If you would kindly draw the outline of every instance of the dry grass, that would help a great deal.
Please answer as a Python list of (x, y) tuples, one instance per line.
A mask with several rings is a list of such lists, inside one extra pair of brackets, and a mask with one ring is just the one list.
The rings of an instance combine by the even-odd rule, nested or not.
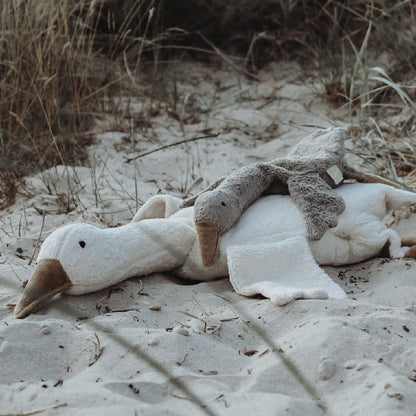
[[(1, 174), (0, 203), (12, 202), (16, 187), (12, 185), (17, 177), (58, 164), (81, 163), (85, 156), (85, 149), (92, 139), (86, 132), (98, 111), (115, 111), (117, 105), (111, 98), (122, 89), (121, 83), (128, 83), (130, 89), (137, 91), (143, 86), (141, 72), (143, 60), (153, 62), (152, 75), (146, 79), (159, 80), (160, 64), (174, 55), (216, 56), (244, 72), (253, 73), (266, 62), (283, 56), (298, 59), (316, 70), (324, 85), (329, 98), (337, 105), (348, 103), (351, 114), (360, 112), (363, 132), (370, 128), (370, 117), (381, 117), (384, 104), (398, 98), (398, 89), (404, 90), (403, 82), (413, 81), (416, 68), (416, 34), (415, 11), (410, 0), (245, 0), (225, 2), (218, 0), (181, 1), (135, 0), (3, 0), (0, 9), (0, 170)], [(389, 52), (391, 66), (388, 70), (390, 87), (379, 90), (371, 76), (372, 59), (384, 52)]]
[[(54, 165), (78, 163), (84, 159), (86, 146), (91, 143), (92, 137), (86, 133), (97, 107), (97, 103), (109, 87), (113, 86), (117, 75), (117, 57), (128, 47), (130, 27), (126, 24), (115, 27), (115, 12), (107, 7), (105, 1), (81, 0), (3, 0), (0, 9), (0, 169), (2, 180), (0, 199), (3, 204), (12, 201), (11, 187), (12, 178)], [(139, 17), (141, 2), (130, 1), (126, 10), (126, 17), (132, 25)]]
[[(93, 69), (94, 59), (94, 40), (93, 29), (97, 19), (91, 4), (88, 8), (80, 3), (76, 9), (67, 2), (57, 2), (53, 0), (39, 2), (31, 0), (26, 2), (15, 0), (5, 0), (2, 5), (0, 43), (1, 70), (0, 85), (2, 153), (2, 167), (19, 173), (23, 170), (45, 167), (54, 163), (70, 162), (82, 155), (83, 144), (79, 137), (63, 138), (66, 132), (77, 132), (85, 127), (87, 120), (86, 110), (87, 106), (86, 99), (94, 87)], [(78, 26), (77, 35), (74, 37), (74, 28)], [(70, 147), (75, 148), (68, 152)]]

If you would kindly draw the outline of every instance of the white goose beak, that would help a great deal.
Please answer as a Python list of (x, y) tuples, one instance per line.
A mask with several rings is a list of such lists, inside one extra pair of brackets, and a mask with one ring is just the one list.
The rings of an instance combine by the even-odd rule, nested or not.
[(19, 319), (24, 318), (30, 314), (37, 311), (54, 296), (65, 291), (70, 288), (72, 284), (59, 260), (51, 259), (46, 259), (40, 261), (36, 267), (32, 276), (25, 288), (15, 308), (14, 314), (15, 318)]

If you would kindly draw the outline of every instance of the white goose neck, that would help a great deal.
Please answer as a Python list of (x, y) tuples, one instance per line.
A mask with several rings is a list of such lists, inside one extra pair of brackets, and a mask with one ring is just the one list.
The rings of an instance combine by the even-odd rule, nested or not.
[(81, 294), (99, 290), (122, 281), (129, 277), (146, 275), (151, 273), (172, 270), (183, 264), (190, 253), (196, 237), (195, 229), (187, 220), (155, 219), (150, 219), (137, 222), (133, 222), (124, 226), (106, 229), (101, 229), (91, 226), (80, 224), (64, 227), (51, 235), (44, 243), (38, 257), (38, 261), (49, 258), (59, 260), (74, 286), (66, 293), (75, 294)]

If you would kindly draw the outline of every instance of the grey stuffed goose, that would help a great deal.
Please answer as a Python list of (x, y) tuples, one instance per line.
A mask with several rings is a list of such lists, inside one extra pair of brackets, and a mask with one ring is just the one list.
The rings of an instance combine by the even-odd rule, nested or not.
[(231, 228), (246, 208), (265, 193), (282, 194), (289, 194), (304, 215), (307, 224), (309, 239), (320, 239), (328, 228), (337, 225), (338, 217), (345, 209), (344, 200), (332, 189), (348, 179), (364, 182), (384, 183), (395, 186), (394, 183), (378, 176), (360, 172), (348, 165), (345, 160), (344, 131), (339, 128), (324, 130), (317, 130), (297, 144), (287, 156), (267, 162), (257, 163), (242, 167), (224, 178), (219, 180), (196, 196), (185, 200), (181, 207), (194, 205), (194, 217), (204, 266), (212, 266), (216, 260), (218, 240), (219, 236)]

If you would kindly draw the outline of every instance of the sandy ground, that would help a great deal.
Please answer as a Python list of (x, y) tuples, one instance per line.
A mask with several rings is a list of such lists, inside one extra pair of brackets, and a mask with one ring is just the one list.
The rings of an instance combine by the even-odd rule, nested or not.
[[(266, 299), (242, 297), (234, 293), (228, 279), (192, 285), (167, 274), (133, 278), (106, 290), (83, 296), (62, 296), (45, 309), (23, 320), (13, 319), (13, 307), (35, 265), (28, 265), (42, 227), (42, 212), (46, 212), (40, 241), (60, 225), (81, 221), (103, 226), (114, 226), (129, 222), (139, 206), (154, 194), (167, 193), (181, 197), (193, 194), (218, 177), (250, 162), (284, 156), (290, 147), (317, 127), (346, 126), (346, 112), (337, 111), (320, 96), (323, 87), (317, 82), (301, 81), (300, 68), (293, 64), (272, 64), (259, 74), (260, 82), (250, 81), (228, 70), (193, 64), (183, 64), (175, 68), (178, 94), (175, 111), (165, 103), (145, 103), (139, 98), (131, 97), (132, 116), (101, 117), (95, 129), (97, 140), (89, 149), (90, 167), (57, 167), (26, 179), (27, 188), (14, 205), (0, 214), (0, 414), (89, 415), (253, 415), (341, 415), (414, 416), (416, 412), (416, 318), (415, 262), (409, 260), (373, 259), (361, 264), (325, 270), (346, 290), (347, 300), (300, 300), (283, 307), (275, 307)], [(155, 152), (127, 164), (127, 159), (176, 142), (202, 136), (212, 136)], [(401, 227), (413, 230), (411, 219)]]

